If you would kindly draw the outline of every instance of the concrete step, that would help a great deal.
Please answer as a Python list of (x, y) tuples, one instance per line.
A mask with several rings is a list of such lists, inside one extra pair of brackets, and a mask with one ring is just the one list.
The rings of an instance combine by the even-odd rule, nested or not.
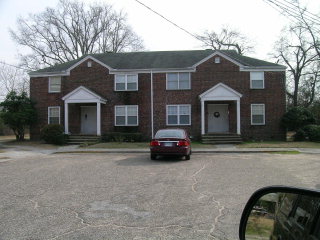
[(101, 138), (99, 137), (101, 136), (89, 135), (70, 135), (68, 139), (68, 144), (76, 144), (91, 143), (99, 142)]
[(202, 143), (207, 144), (228, 144), (241, 143), (242, 141), (242, 139), (240, 135), (229, 133), (218, 133), (216, 134), (210, 134), (202, 135)]

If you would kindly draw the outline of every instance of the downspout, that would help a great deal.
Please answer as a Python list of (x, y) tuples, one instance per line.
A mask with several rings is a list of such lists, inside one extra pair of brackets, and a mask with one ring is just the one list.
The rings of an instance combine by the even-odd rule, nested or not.
[(150, 83), (151, 87), (150, 85), (151, 95), (151, 131), (152, 135), (151, 138), (155, 137), (154, 136), (154, 129), (153, 114), (153, 74), (152, 69), (150, 72), (151, 76)]

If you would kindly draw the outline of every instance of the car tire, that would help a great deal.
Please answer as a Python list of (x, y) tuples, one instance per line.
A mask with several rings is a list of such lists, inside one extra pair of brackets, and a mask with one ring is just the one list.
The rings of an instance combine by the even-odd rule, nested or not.
[(150, 156), (151, 160), (156, 160), (157, 156), (156, 154), (151, 154)]
[(190, 153), (189, 155), (185, 155), (185, 160), (190, 160)]

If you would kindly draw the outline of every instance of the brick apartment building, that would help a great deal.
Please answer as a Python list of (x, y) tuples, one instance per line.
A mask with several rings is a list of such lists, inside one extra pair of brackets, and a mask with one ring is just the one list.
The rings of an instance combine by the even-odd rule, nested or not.
[(280, 65), (240, 55), (233, 51), (193, 50), (195, 51), (173, 51), (117, 53), (92, 54), (70, 62), (43, 69), (30, 73), (31, 80), (30, 89), (31, 98), (36, 101), (39, 121), (31, 127), (31, 137), (35, 139), (39, 137), (40, 130), (44, 125), (52, 123), (62, 124), (67, 134), (78, 134), (99, 135), (110, 132), (128, 131), (133, 132), (141, 132), (145, 136), (152, 137), (158, 129), (171, 127), (176, 128), (184, 128), (197, 139), (206, 134), (223, 133), (232, 133), (241, 135), (243, 139), (284, 139), (285, 133), (279, 124), (281, 116), (285, 113), (285, 67)]

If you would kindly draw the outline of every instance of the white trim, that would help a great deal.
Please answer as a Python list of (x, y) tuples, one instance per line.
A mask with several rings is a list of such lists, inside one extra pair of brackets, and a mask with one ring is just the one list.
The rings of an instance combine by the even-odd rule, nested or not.
[[(266, 118), (265, 113), (265, 104), (262, 104), (255, 103), (251, 104), (251, 125), (258, 125), (262, 126), (260, 125), (265, 125), (265, 116)], [(257, 106), (263, 106), (264, 113), (263, 114), (263, 123), (253, 123), (252, 121), (253, 117), (252, 110), (254, 105)]]
[(239, 134), (240, 136), (241, 132), (241, 116), (240, 112), (241, 114), (240, 109), (240, 100), (237, 100), (237, 134)]
[[(192, 121), (192, 109), (191, 104), (168, 104), (170, 105), (166, 105), (166, 125), (169, 126), (190, 126)], [(189, 124), (180, 124), (180, 107), (183, 106), (188, 106), (190, 111), (189, 118)], [(176, 106), (177, 108), (177, 124), (169, 124), (168, 121), (168, 108), (171, 106)]]
[[(250, 74), (250, 89), (265, 89), (265, 72), (263, 71), (251, 71)], [(263, 85), (262, 88), (254, 88), (252, 85), (252, 81), (260, 81), (262, 80)], [(263, 74), (262, 79), (260, 80), (257, 79), (253, 80), (252, 77), (252, 73), (261, 73)]]
[(286, 71), (286, 67), (270, 67), (266, 66), (258, 67), (254, 67), (250, 66), (250, 67), (247, 66), (245, 67), (240, 68), (240, 71), (245, 72), (261, 71), (266, 72), (284, 72)]
[[(191, 73), (189, 72), (188, 71), (189, 75), (189, 87), (187, 88), (179, 88), (180, 78), (180, 74), (181, 72), (174, 72), (170, 73), (166, 73), (166, 90), (170, 91), (175, 90), (191, 90)], [(168, 86), (168, 74), (176, 74), (174, 73), (178, 74), (178, 88), (174, 89), (169, 89)], [(183, 72), (183, 73), (187, 73), (185, 72)]]
[[(114, 126), (135, 126), (139, 126), (139, 107), (138, 105), (115, 105), (114, 108)], [(137, 124), (131, 124), (129, 125), (127, 119), (128, 119), (128, 115), (127, 110), (128, 106), (130, 107), (131, 106), (136, 106), (137, 108)], [(125, 116), (125, 124), (119, 125), (116, 123), (116, 116), (117, 118), (116, 109), (118, 107), (125, 107), (125, 113), (124, 118)]]
[(69, 116), (68, 103), (65, 102), (64, 105), (64, 124), (65, 134), (69, 134)]
[(241, 97), (242, 97), (242, 94), (241, 94), (228, 86), (222, 83), (219, 83), (217, 84), (203, 93), (199, 95), (199, 98), (202, 99), (207, 100), (207, 99), (203, 97), (208, 94), (210, 92), (214, 90), (219, 87), (223, 87), (225, 88), (236, 95), (237, 97), (236, 99), (232, 98), (228, 98), (226, 99), (222, 96), (220, 97), (218, 96), (211, 100), (236, 100)]
[(58, 108), (59, 110), (59, 124), (61, 124), (61, 115), (60, 106), (50, 106), (49, 105), (47, 114), (48, 120), (48, 124), (50, 124), (50, 109), (54, 108)]
[[(61, 98), (67, 103), (88, 103), (99, 102), (105, 104), (107, 100), (83, 86), (80, 86), (69, 93), (63, 97)], [(67, 99), (69, 98), (74, 94), (81, 90), (82, 90), (92, 95), (92, 99), (76, 100), (71, 100)]]
[[(138, 91), (138, 87), (139, 77), (138, 73), (118, 73), (114, 75), (114, 91), (120, 92), (127, 91)], [(117, 90), (116, 87), (116, 78), (117, 74), (119, 77), (119, 75), (123, 75), (125, 76), (125, 80), (124, 85), (125, 83), (125, 89), (123, 90)], [(132, 75), (136, 76), (136, 89), (129, 89), (127, 88), (128, 82), (128, 75)]]
[[(60, 93), (61, 91), (62, 81), (62, 77), (60, 76), (52, 76), (48, 77), (48, 93)], [(60, 77), (60, 90), (59, 91), (55, 91), (51, 90), (51, 83), (52, 77)]]

